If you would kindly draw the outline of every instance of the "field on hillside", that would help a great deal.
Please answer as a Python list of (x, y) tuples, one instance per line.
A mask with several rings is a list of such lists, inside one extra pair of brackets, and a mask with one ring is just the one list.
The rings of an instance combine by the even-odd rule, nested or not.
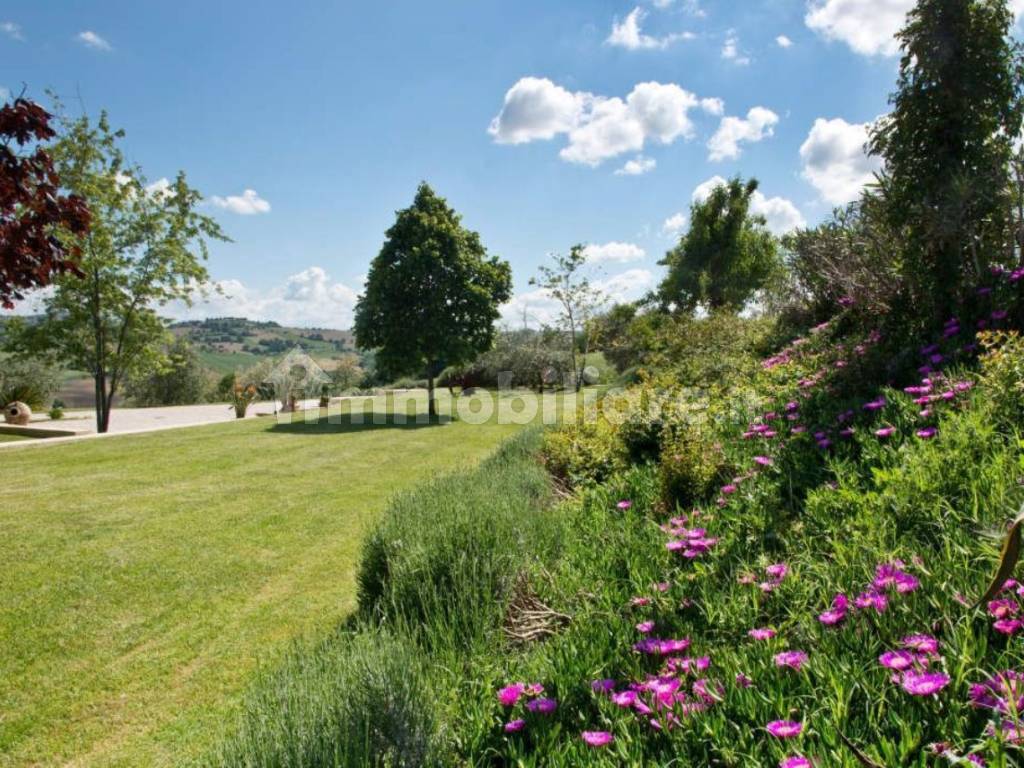
[(0, 766), (56, 764), (72, 761), (74, 765), (175, 765), (209, 747), (258, 663), (272, 660), (295, 636), (316, 634), (336, 624), (354, 605), (353, 579), (362, 535), (395, 492), (481, 459), (521, 427), (492, 418), (480, 426), (462, 420), (442, 425), (358, 425), (345, 418), (334, 424), (280, 424), (270, 417), (235, 423), (8, 451), (0, 455), (0, 468), (8, 479), (0, 515), (0, 559), (6, 566), (0, 589)]

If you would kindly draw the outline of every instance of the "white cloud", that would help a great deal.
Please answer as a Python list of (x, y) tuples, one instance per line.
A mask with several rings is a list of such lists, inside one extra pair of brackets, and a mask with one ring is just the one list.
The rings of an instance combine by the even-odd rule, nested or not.
[[(680, 138), (692, 139), (696, 132), (688, 112), (703, 103), (698, 97), (675, 84), (648, 82), (637, 84), (626, 98), (600, 96), (584, 92), (573, 93), (545, 79), (523, 78), (507, 92), (502, 110), (491, 122), (489, 132), (498, 143), (517, 144), (567, 134), (568, 143), (559, 154), (566, 161), (595, 167), (609, 158), (629, 152), (639, 153), (649, 141), (668, 145)], [(720, 100), (704, 99), (704, 110), (716, 108)]]
[(788, 36), (784, 35), (780, 35), (776, 37), (776, 41), (777, 45), (785, 49), (787, 49), (793, 46), (793, 42)]
[(240, 215), (251, 215), (268, 213), (271, 209), (270, 203), (262, 198), (253, 189), (245, 189), (241, 195), (222, 197), (213, 195), (210, 199), (213, 205)]
[(621, 22), (616, 18), (613, 22), (612, 30), (605, 42), (609, 45), (634, 50), (664, 49), (676, 42), (695, 37), (691, 32), (675, 33), (659, 37), (644, 34), (641, 30), (641, 25), (648, 13), (637, 5)]
[(881, 168), (881, 161), (877, 158), (868, 156), (865, 150), (868, 134), (869, 124), (851, 124), (841, 119), (828, 120), (818, 117), (800, 150), (804, 178), (814, 186), (825, 201), (834, 205), (843, 205), (857, 198), (864, 186), (872, 180), (873, 174)]
[[(767, 197), (758, 189), (752, 196), (750, 209), (751, 213), (765, 217), (768, 229), (776, 235), (782, 235), (797, 228), (806, 227), (806, 221), (800, 211), (790, 200), (780, 197)], [(716, 175), (695, 187), (691, 198), (694, 203), (705, 202), (714, 189), (728, 183), (723, 177)], [(669, 236), (676, 237), (684, 231), (688, 224), (688, 220), (685, 214), (680, 212), (667, 219), (663, 226), (663, 233)]]
[(170, 194), (170, 181), (165, 177), (163, 177), (145, 187), (145, 191), (150, 197), (159, 198), (167, 196)]
[(739, 45), (739, 38), (733, 29), (728, 31), (721, 53), (723, 59), (731, 61), (737, 65), (744, 66), (751, 64), (751, 59), (740, 50)]
[(662, 234), (673, 239), (678, 237), (688, 226), (688, 217), (684, 212), (679, 212), (664, 220), (662, 227)]
[(518, 144), (538, 140), (548, 140), (559, 134), (566, 133), (579, 123), (585, 105), (594, 98), (588, 93), (573, 93), (545, 78), (523, 77), (506, 92), (502, 110), (492, 121), (488, 130), (498, 144)]
[(2, 32), (12, 39), (20, 41), (24, 40), (20, 26), (13, 22), (8, 21), (0, 23), (0, 32)]
[(709, 160), (716, 161), (738, 158), (741, 153), (740, 142), (758, 142), (773, 135), (775, 126), (779, 120), (778, 115), (766, 108), (758, 106), (750, 109), (745, 119), (732, 116), (723, 118), (717, 131), (708, 142)]
[(642, 175), (654, 170), (656, 166), (656, 162), (653, 158), (649, 158), (642, 155), (638, 155), (633, 159), (627, 161), (622, 167), (615, 171), (615, 175), (624, 175), (633, 176)]
[(288, 326), (346, 328), (351, 326), (354, 306), (357, 300), (357, 292), (343, 283), (333, 281), (323, 268), (315, 266), (286, 278), (283, 284), (264, 290), (252, 288), (235, 279), (221, 280), (214, 283), (223, 293), (210, 292), (206, 298), (197, 298), (191, 308), (179, 302), (167, 306), (164, 310), (174, 319), (202, 319), (227, 316), (245, 317), (256, 321), (274, 321)]
[(593, 263), (627, 263), (644, 260), (646, 254), (643, 248), (631, 243), (612, 241), (601, 245), (589, 245), (585, 247), (584, 253), (588, 262)]
[(702, 110), (711, 115), (720, 116), (724, 114), (725, 104), (721, 98), (713, 97), (701, 99), (700, 104)]
[(109, 42), (93, 31), (87, 30), (77, 34), (77, 39), (82, 43), (88, 47), (96, 50), (107, 51), (111, 51), (112, 48)]

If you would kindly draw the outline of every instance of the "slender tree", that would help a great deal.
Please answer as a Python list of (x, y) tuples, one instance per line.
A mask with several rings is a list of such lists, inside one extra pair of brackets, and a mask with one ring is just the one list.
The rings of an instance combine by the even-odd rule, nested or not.
[(359, 347), (376, 350), (377, 367), (391, 376), (425, 373), (428, 381), (428, 413), (436, 417), (435, 379), (446, 367), (466, 364), (493, 345), (499, 305), (511, 298), (511, 270), (508, 263), (488, 254), (478, 234), (461, 226), (461, 217), (425, 183), (421, 183), (411, 206), (396, 213), (396, 221), (387, 232), (383, 247), (371, 264), (364, 293), (359, 297), (355, 313), (355, 333)]
[(105, 113), (94, 123), (87, 116), (65, 122), (61, 136), (49, 149), (62, 185), (86, 201), (92, 216), (89, 232), (71, 236), (70, 245), (81, 253), (76, 273), (55, 277), (53, 293), (44, 300), (45, 314), (41, 322), (30, 324), (11, 321), (6, 337), (7, 348), (17, 353), (51, 352), (72, 368), (89, 371), (94, 379), (97, 431), (107, 432), (113, 401), (128, 376), (164, 364), (168, 332), (157, 311), (170, 301), (187, 301), (208, 278), (204, 263), (209, 239), (226, 240), (215, 220), (196, 211), (202, 199), (180, 173), (172, 184), (147, 188), (139, 168), (127, 165), (117, 144), (124, 133), (111, 129)]
[[(531, 279), (530, 284), (541, 288), (560, 304), (559, 323), (568, 340), (574, 388), (578, 391), (583, 385), (582, 367), (589, 350), (589, 337), (592, 330), (591, 320), (605, 298), (592, 284), (586, 272), (586, 248), (578, 243), (571, 248), (569, 254), (552, 254), (552, 265), (542, 265), (537, 276)], [(584, 362), (582, 365), (578, 360), (578, 334), (582, 331), (583, 335)]]
[(669, 269), (661, 288), (661, 299), (665, 306), (674, 305), (679, 311), (691, 312), (701, 304), (711, 310), (726, 308), (740, 309), (763, 287), (779, 266), (777, 240), (767, 229), (764, 217), (750, 214), (751, 200), (759, 185), (755, 178), (744, 183), (739, 177), (714, 188), (705, 200), (695, 202), (691, 208), (691, 223), (688, 231), (660, 263)]
[(53, 116), (37, 104), (23, 97), (0, 107), (0, 307), (12, 309), (15, 301), (24, 299), (23, 291), (45, 287), (55, 274), (78, 273), (75, 261), (80, 255), (75, 237), (82, 237), (88, 230), (90, 218), (85, 200), (76, 194), (65, 194), (46, 143), (57, 135), (51, 124)]
[(932, 319), (944, 317), (952, 308), (965, 287), (986, 269), (987, 261), (1001, 252), (1010, 208), (1004, 195), (1010, 186), (1009, 165), (1013, 142), (1021, 133), (1023, 72), (1019, 46), (1009, 37), (1014, 18), (1005, 0), (919, 0), (898, 36), (903, 50), (896, 92), (891, 95), (892, 112), (878, 123), (870, 136), (869, 150), (885, 159), (885, 170), (879, 182), (891, 226), (905, 242), (902, 269), (908, 307), (932, 309)]

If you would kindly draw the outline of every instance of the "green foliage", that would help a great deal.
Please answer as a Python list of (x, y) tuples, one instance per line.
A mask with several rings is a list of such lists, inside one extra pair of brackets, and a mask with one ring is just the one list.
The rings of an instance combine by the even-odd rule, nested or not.
[(606, 359), (621, 373), (646, 361), (646, 354), (653, 345), (653, 341), (661, 316), (654, 313), (643, 313), (640, 306), (633, 304), (617, 304), (594, 320), (594, 328), (595, 342), (602, 350)]
[(391, 626), (400, 626), (427, 642), (455, 643), (464, 648), (495, 633), (515, 580), (525, 562), (524, 555), (534, 556), (557, 546), (560, 528), (543, 507), (549, 492), (548, 478), (536, 461), (538, 435), (530, 431), (506, 444), (500, 452), (473, 471), (447, 476), (396, 498), (380, 523), (365, 542), (357, 579), (360, 610), (364, 617)]
[(570, 486), (584, 486), (605, 481), (623, 465), (622, 447), (614, 427), (602, 418), (581, 419), (545, 433), (543, 444), (543, 457), (546, 468), (558, 480)]
[(64, 415), (64, 411), (62, 407), (54, 406), (48, 411), (48, 415), (51, 420), (61, 420)]
[(780, 267), (776, 239), (765, 227), (764, 217), (750, 214), (751, 199), (759, 186), (754, 178), (745, 183), (738, 176), (726, 184), (717, 186), (704, 201), (697, 201), (691, 206), (691, 226), (676, 248), (669, 252), (661, 263), (669, 269), (661, 288), (661, 299), (664, 305), (674, 304), (679, 310), (688, 313), (702, 305), (712, 310), (727, 308), (740, 310)]
[(982, 382), (992, 397), (990, 405), (994, 416), (1000, 425), (1012, 429), (1020, 429), (1024, 421), (1024, 339), (1016, 332), (1009, 333), (985, 333), (980, 335), (980, 341), (987, 352), (982, 359)]
[(60, 385), (60, 376), (58, 368), (50, 361), (44, 359), (22, 358), (2, 359), (3, 368), (0, 372), (0, 407), (9, 403), (17, 401), (23, 402), (35, 410), (42, 409)]
[(430, 689), (423, 656), (411, 643), (382, 631), (364, 630), (354, 634), (339, 631), (312, 647), (296, 647), (275, 670), (259, 677), (244, 705), (245, 716), (208, 765), (220, 768), (284, 768), (288, 766), (317, 766), (323, 768), (414, 768), (426, 764), (436, 727), (434, 697)]
[(418, 189), (412, 206), (398, 212), (394, 225), (387, 231), (384, 245), (370, 266), (364, 294), (359, 299), (355, 313), (355, 332), (359, 347), (376, 349), (376, 366), (391, 376), (427, 373), (432, 388), (433, 379), (447, 366), (465, 364), (493, 345), (495, 322), (499, 317), (498, 306), (510, 298), (511, 272), (508, 263), (488, 254), (477, 233), (463, 228), (460, 216), (424, 182)]
[(688, 509), (708, 498), (720, 483), (724, 476), (726, 461), (721, 444), (712, 439), (705, 429), (692, 427), (681, 431), (662, 448), (659, 470), (662, 499), (671, 507)]
[(202, 365), (196, 352), (189, 342), (182, 338), (174, 341), (163, 355), (158, 368), (134, 373), (127, 381), (125, 391), (138, 407), (196, 404), (207, 401), (211, 388), (211, 377), (209, 371)]
[(339, 357), (330, 373), (334, 385), (338, 390), (345, 391), (351, 390), (359, 386), (367, 374), (360, 364), (359, 356), (352, 354), (347, 354)]
[(1013, 254), (1013, 232), (1008, 216), (1009, 160), (1022, 125), (1024, 72), (1019, 48), (1010, 35), (1014, 19), (1006, 0), (918, 0), (899, 36), (903, 55), (891, 112), (875, 126), (869, 149), (886, 160), (880, 189), (892, 229), (902, 233), (901, 270), (908, 307), (922, 311), (940, 323), (985, 272), (990, 262)]
[(172, 300), (188, 301), (198, 286), (206, 281), (207, 240), (226, 240), (216, 221), (198, 211), (203, 197), (187, 183), (183, 172), (164, 188), (148, 188), (140, 169), (126, 163), (119, 145), (124, 133), (112, 129), (104, 112), (95, 123), (87, 116), (64, 121), (61, 135), (50, 151), (64, 187), (86, 200), (91, 214), (91, 229), (87, 236), (68, 236), (67, 243), (82, 251), (78, 266), (84, 276), (64, 275), (54, 280), (55, 291), (44, 299), (45, 316), (38, 324), (8, 324), (5, 342), (8, 348), (23, 352), (49, 351), (72, 369), (86, 371), (95, 379), (97, 429), (105, 433), (114, 397), (129, 377), (162, 366), (168, 333), (157, 311)]

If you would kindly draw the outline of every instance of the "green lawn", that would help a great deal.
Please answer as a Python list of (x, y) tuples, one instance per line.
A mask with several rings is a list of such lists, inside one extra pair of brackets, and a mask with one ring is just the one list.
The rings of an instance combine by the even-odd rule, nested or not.
[(10, 434), (0, 433), (0, 443), (5, 442), (10, 442), (31, 440), (32, 438), (24, 435)]
[(345, 417), (337, 424), (280, 424), (271, 417), (241, 422), (0, 452), (0, 470), (5, 478), (0, 527), (0, 765), (177, 765), (202, 752), (217, 736), (257, 663), (272, 661), (291, 639), (333, 626), (354, 605), (353, 580), (361, 537), (392, 494), (427, 478), (482, 459), (519, 426), (462, 422), (425, 426), (355, 426)]

